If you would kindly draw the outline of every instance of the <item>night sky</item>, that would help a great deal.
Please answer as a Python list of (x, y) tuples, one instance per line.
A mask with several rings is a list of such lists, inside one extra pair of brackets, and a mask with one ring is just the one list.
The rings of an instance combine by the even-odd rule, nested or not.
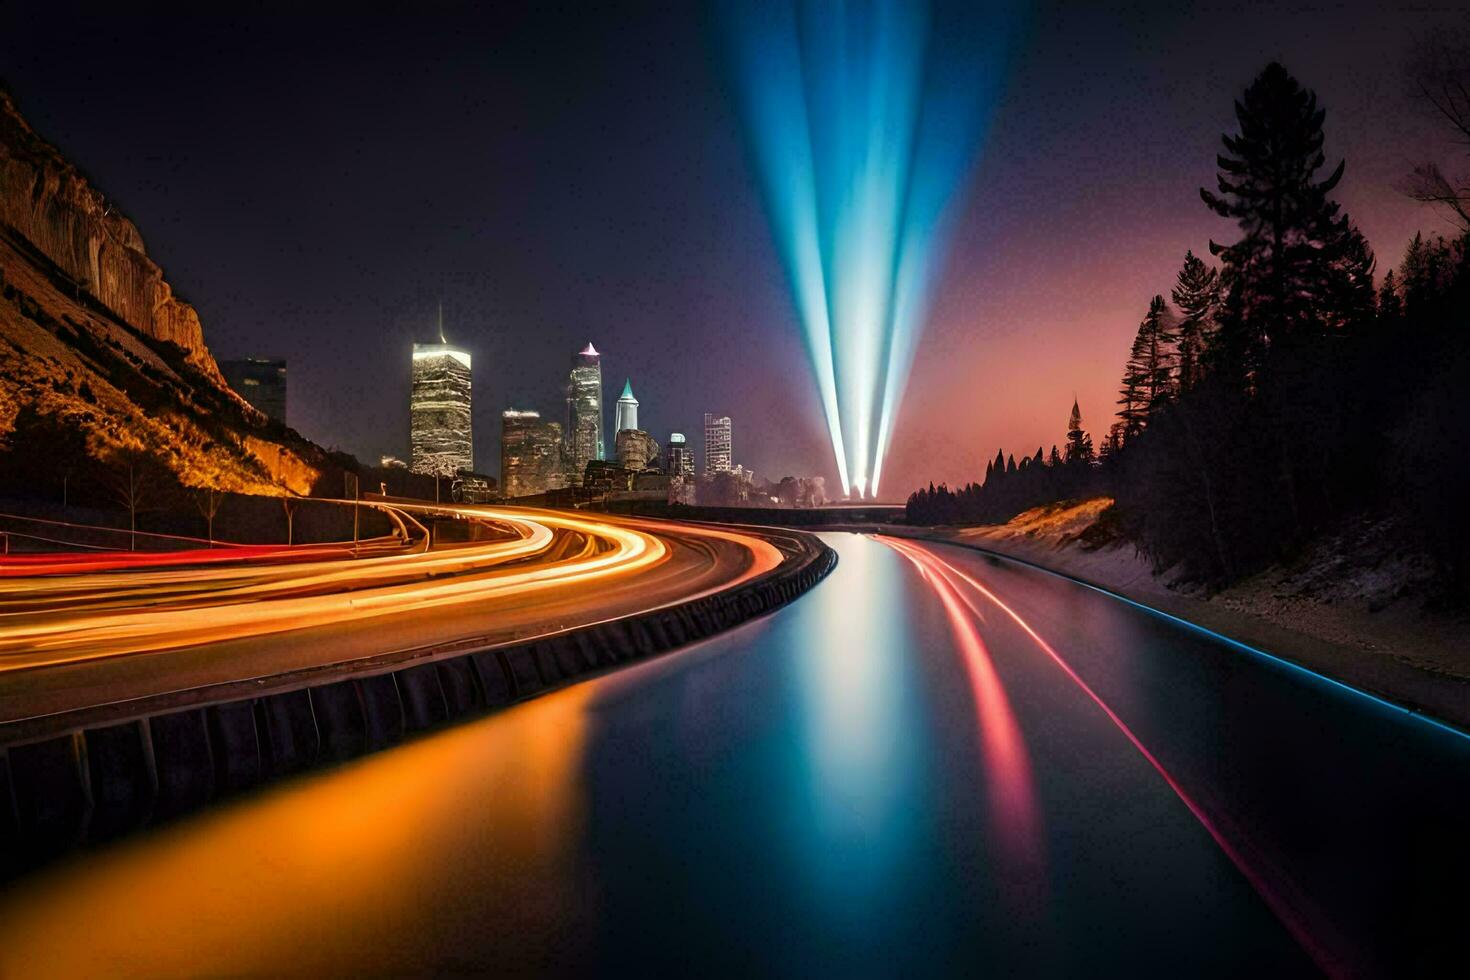
[[(612, 10), (587, 4), (421, 5), (315, 14), (304, 2), (227, 15), (190, 6), (82, 7), (21, 1), (0, 6), (0, 70), (28, 118), (132, 217), (175, 288), (198, 308), (215, 356), (270, 355), (289, 359), (291, 424), (308, 437), (374, 462), (384, 452), (407, 457), (409, 344), (434, 338), (435, 305), (442, 299), (447, 336), (474, 354), (477, 470), (499, 473), (499, 411), (511, 406), (563, 417), (562, 386), (573, 354), (590, 340), (602, 351), (608, 406), (631, 376), (643, 424), (662, 444), (673, 429), (698, 442), (703, 411), (734, 417), (734, 458), (764, 476), (836, 474), (787, 287), (772, 241), (709, 15), (695, 2)], [(1280, 59), (1327, 107), (1327, 153), (1349, 164), (1337, 195), (1379, 253), (1380, 271), (1397, 261), (1414, 230), (1447, 231), (1433, 212), (1399, 195), (1394, 185), (1421, 156), (1456, 161), (1447, 133), (1409, 102), (1400, 66), (1413, 39), (1465, 21), (1459, 3), (1425, 4), (1410, 11), (1365, 4), (1229, 4), (1212, 7), (1171, 3), (1095, 10), (1084, 4), (1037, 5), (1013, 48), (1007, 87), (959, 210), (954, 241), (902, 408), (885, 478), (885, 497), (927, 481), (976, 479), (999, 444), (1016, 454), (1060, 441), (1074, 392), (1094, 433), (1105, 433), (1126, 348), (1152, 294), (1167, 292), (1185, 249), (1234, 238), (1234, 228), (1206, 211), (1196, 190), (1213, 184), (1219, 133), (1233, 130), (1232, 101), (1268, 59)]]

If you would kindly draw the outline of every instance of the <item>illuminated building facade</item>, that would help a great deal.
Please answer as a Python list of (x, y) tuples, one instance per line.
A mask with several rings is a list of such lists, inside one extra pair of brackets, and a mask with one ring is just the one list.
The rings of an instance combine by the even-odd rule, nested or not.
[(704, 474), (710, 475), (731, 470), (732, 425), (730, 417), (717, 417), (705, 412), (704, 419), (705, 457)]
[(638, 430), (638, 411), (639, 403), (632, 392), (630, 379), (626, 379), (624, 389), (615, 406), (615, 423), (614, 430), (615, 434), (624, 430)]
[(640, 472), (658, 464), (660, 449), (655, 439), (646, 431), (635, 429), (621, 429), (615, 435), (615, 453), (617, 464), (630, 472)]
[(283, 423), (287, 422), (287, 366), (285, 360), (264, 358), (248, 357), (240, 359), (219, 362), (220, 369), (230, 387), (250, 404), (270, 417)]
[(672, 477), (682, 476), (693, 477), (695, 470), (694, 458), (692, 448), (688, 446), (685, 436), (680, 432), (671, 433), (665, 453), (665, 461), (664, 470)]
[(434, 344), (414, 344), (412, 356), (411, 425), (411, 469), (418, 473), (446, 476), (473, 469), (471, 417), (471, 358), (468, 351), (443, 342)]
[(565, 486), (565, 470), (563, 461), (562, 428), (560, 423), (542, 419), (537, 411), (508, 409), (502, 412), (501, 486), (507, 499), (541, 494)]
[(631, 491), (634, 484), (635, 474), (612, 461), (594, 461), (588, 464), (583, 477), (583, 490), (598, 494), (607, 494)]
[(602, 408), (602, 379), (599, 353), (590, 342), (575, 357), (567, 388), (567, 423), (565, 433), (569, 472), (573, 480), (580, 483), (588, 462), (605, 459), (605, 451)]

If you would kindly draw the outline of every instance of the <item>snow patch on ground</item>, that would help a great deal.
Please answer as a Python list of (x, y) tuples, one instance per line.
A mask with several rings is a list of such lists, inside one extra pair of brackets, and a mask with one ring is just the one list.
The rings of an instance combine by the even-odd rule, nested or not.
[(1405, 546), (1406, 536), (1394, 521), (1362, 518), (1322, 537), (1293, 562), (1271, 568), (1211, 596), (1165, 572), (1155, 573), (1150, 561), (1113, 530), (1108, 512), (1112, 499), (1101, 497), (1034, 508), (1004, 524), (937, 530), (934, 534), (1029, 561), (1099, 586), (1308, 665), (1320, 671), (1463, 724), (1470, 722), (1470, 616), (1442, 611), (1426, 603), (1435, 570), (1429, 558)]

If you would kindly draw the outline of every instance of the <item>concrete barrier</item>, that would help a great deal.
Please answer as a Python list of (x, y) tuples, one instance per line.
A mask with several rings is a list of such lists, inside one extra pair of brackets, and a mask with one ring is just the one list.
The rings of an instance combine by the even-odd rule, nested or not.
[(524, 698), (543, 690), (546, 686), (537, 663), (534, 643), (525, 646), (505, 650), (502, 654), (510, 676), (516, 698)]
[(221, 795), (244, 791), (260, 783), (265, 775), (257, 726), (255, 707), (251, 700), (212, 705), (205, 712), (212, 757), (214, 763), (216, 792)]
[(482, 704), (474, 669), (466, 656), (440, 661), (435, 665), (439, 675), (440, 685), (449, 718), (463, 717), (480, 708)]
[(215, 798), (247, 790), (268, 780), (384, 748), (454, 719), (501, 707), (612, 667), (650, 657), (722, 631), (795, 598), (824, 578), (836, 563), (835, 553), (810, 536), (793, 533), (782, 567), (735, 588), (663, 609), (507, 645), (371, 668), (377, 672), (304, 683), (300, 687), (182, 709), (175, 703), (134, 717), (0, 746), (0, 873), (29, 865), (82, 843), (109, 839), (195, 809)]
[(216, 774), (203, 710), (193, 710), (160, 715), (147, 720), (157, 776), (157, 795), (153, 815), (155, 821), (167, 819), (201, 806), (213, 797)]
[(401, 700), (403, 704), (406, 730), (410, 732), (422, 731), (446, 721), (448, 714), (441, 683), (435, 665), (431, 663), (406, 668), (398, 671), (393, 675), (397, 681)]
[(264, 696), (256, 701), (256, 719), (261, 738), (261, 755), (265, 771), (273, 777), (288, 775), (309, 767), (317, 761), (320, 742), (310, 696), (306, 689)]
[(360, 688), (355, 680), (347, 680), (308, 689), (317, 726), (322, 758), (326, 760), (341, 761), (368, 751), (368, 729), (366, 715)]
[(149, 736), (143, 722), (137, 721), (90, 730), (85, 733), (86, 761), (93, 805), (86, 829), (88, 842), (96, 842), (121, 836), (144, 825), (151, 816), (157, 793), (157, 778)]
[(85, 743), (81, 733), (73, 733), (13, 748), (9, 751), (9, 773), (15, 801), (19, 839), (27, 842), (26, 850), (17, 856), (21, 864), (44, 859), (72, 848), (82, 840), (91, 814), (92, 799), (85, 754)]
[[(0, 749), (0, 840), (9, 841), (21, 841), (11, 782), (8, 750)], [(20, 857), (19, 848), (0, 848), (0, 875), (11, 875), (19, 869), (16, 865)]]
[(474, 665), (487, 708), (494, 708), (509, 704), (515, 700), (515, 691), (508, 669), (502, 656), (497, 651), (489, 651), (475, 654), (467, 658)]
[(357, 686), (364, 712), (365, 738), (365, 749), (372, 752), (401, 742), (406, 732), (403, 709), (396, 682), (390, 673), (356, 679)]

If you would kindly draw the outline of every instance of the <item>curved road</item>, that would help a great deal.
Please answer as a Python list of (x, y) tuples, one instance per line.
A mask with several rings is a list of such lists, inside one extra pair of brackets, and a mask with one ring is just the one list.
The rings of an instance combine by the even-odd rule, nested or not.
[(1433, 973), (1460, 950), (1469, 862), (1470, 739), (1072, 582), (953, 546), (831, 534), (841, 562), (829, 578), (791, 606), (721, 636), (324, 773), (311, 775), (15, 882), (0, 897), (0, 975), (398, 974), (423, 972), (852, 975), (1272, 975)]
[[(778, 566), (783, 554), (763, 536), (709, 527), (551, 511), (471, 505), (447, 507), (395, 503), (386, 508), (414, 542), (401, 548), (375, 547), (358, 558), (340, 545), (275, 550), (267, 555), (203, 552), (209, 562), (178, 568), (179, 554), (89, 557), (87, 572), (55, 560), (38, 575), (34, 558), (0, 565), (0, 725), (30, 721), (216, 685), (255, 681), (280, 682), (284, 675), (372, 658), (379, 661), (539, 635), (680, 602), (739, 584)], [(481, 540), (431, 546), (423, 522), (434, 517), (480, 528)]]

